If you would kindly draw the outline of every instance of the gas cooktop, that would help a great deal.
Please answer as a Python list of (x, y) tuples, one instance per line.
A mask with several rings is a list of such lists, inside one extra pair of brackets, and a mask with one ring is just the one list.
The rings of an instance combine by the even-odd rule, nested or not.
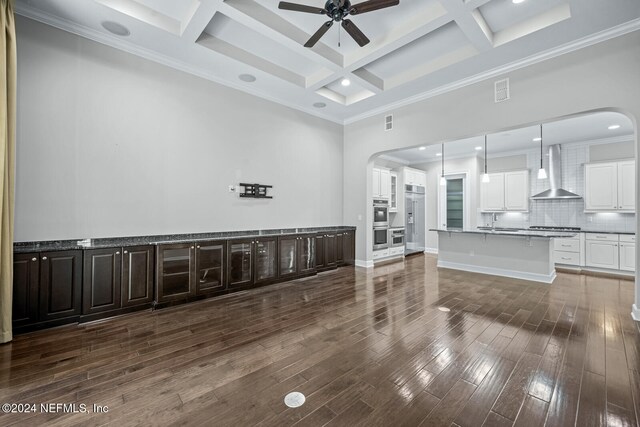
[(579, 227), (573, 227), (553, 226), (530, 226), (529, 229), (538, 230), (542, 230), (563, 231), (579, 231), (582, 229)]

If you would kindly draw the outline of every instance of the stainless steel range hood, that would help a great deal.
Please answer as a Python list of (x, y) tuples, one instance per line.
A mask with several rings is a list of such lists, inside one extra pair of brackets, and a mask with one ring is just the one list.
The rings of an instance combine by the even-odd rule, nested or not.
[(562, 188), (562, 167), (561, 148), (559, 144), (549, 146), (548, 150), (549, 164), (549, 179), (550, 189), (546, 190), (531, 197), (532, 200), (542, 200), (565, 199), (579, 199), (583, 197)]

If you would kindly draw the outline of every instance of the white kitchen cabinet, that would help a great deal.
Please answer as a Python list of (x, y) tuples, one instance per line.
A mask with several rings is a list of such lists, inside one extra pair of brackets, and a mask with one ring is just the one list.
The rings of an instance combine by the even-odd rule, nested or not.
[(508, 172), (504, 173), (504, 202), (505, 210), (510, 211), (528, 211), (529, 201), (529, 171), (525, 170), (523, 171)]
[(384, 198), (388, 199), (390, 197), (391, 187), (391, 175), (390, 171), (386, 169), (374, 168), (372, 175), (372, 194), (374, 198)]
[(626, 271), (635, 271), (635, 243), (625, 242), (620, 242), (619, 251), (619, 269)]
[(372, 191), (373, 197), (380, 197), (380, 169), (375, 168), (373, 169), (372, 178)]
[(619, 268), (619, 250), (617, 241), (605, 240), (591, 240), (587, 239), (585, 244), (586, 248), (586, 267), (593, 267), (618, 270)]
[(405, 168), (404, 171), (405, 185), (415, 185), (419, 186), (426, 187), (426, 174), (422, 171)]
[(504, 173), (495, 173), (493, 174), (489, 174), (490, 181), (486, 183), (481, 183), (481, 210), (490, 212), (495, 211), (503, 211), (505, 207), (504, 178)]
[(398, 175), (394, 172), (390, 172), (390, 187), (389, 208), (389, 212), (397, 212), (398, 208), (398, 199), (399, 195), (398, 190)]
[(610, 212), (614, 211), (618, 212), (622, 211), (631, 212), (635, 212), (635, 161), (596, 163), (585, 165), (585, 190), (584, 194), (585, 202), (585, 211), (598, 212)]
[(584, 254), (583, 250), (584, 244), (584, 233), (580, 233), (573, 237), (567, 238), (553, 238), (554, 250), (554, 262), (557, 264), (576, 266), (580, 266), (584, 265)]
[(635, 212), (635, 161), (618, 162), (618, 210)]
[(520, 211), (528, 211), (529, 201), (529, 172), (526, 170), (502, 173), (495, 173), (489, 174), (489, 183), (481, 183), (481, 211), (486, 212)]

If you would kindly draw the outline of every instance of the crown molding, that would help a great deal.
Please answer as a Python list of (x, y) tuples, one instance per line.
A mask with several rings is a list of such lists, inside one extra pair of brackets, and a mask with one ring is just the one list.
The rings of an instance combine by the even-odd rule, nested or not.
[(210, 73), (206, 70), (161, 54), (155, 51), (141, 47), (116, 37), (76, 23), (47, 14), (18, 2), (15, 6), (15, 13), (22, 16), (93, 41), (160, 64), (213, 82), (278, 104), (326, 120), (343, 125), (343, 121), (322, 113), (316, 110), (308, 109), (277, 98), (254, 88), (250, 88), (218, 77)]
[(364, 113), (345, 119), (344, 125), (352, 124), (361, 120), (381, 114), (389, 114), (391, 110), (406, 106), (489, 79), (539, 63), (596, 44), (627, 34), (640, 29), (640, 17), (628, 22), (557, 47), (493, 69), (429, 91), (424, 92), (406, 99), (388, 104), (384, 106), (372, 109)]

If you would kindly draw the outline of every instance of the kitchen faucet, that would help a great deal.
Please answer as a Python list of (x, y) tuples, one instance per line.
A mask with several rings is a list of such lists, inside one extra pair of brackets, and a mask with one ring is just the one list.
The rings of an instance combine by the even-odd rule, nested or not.
[(497, 222), (497, 213), (492, 213), (491, 216), (491, 228), (494, 228), (494, 223)]

